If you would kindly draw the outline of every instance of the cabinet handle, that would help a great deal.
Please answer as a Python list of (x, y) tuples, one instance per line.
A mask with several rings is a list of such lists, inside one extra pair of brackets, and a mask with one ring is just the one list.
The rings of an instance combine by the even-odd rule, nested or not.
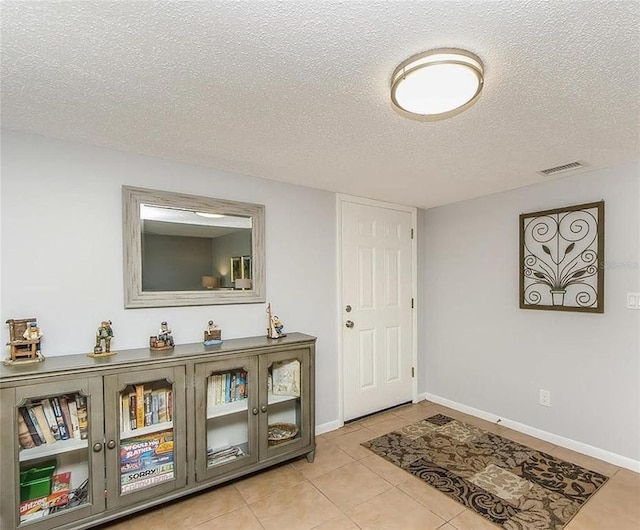
[(107, 444), (107, 448), (110, 449), (114, 449), (116, 446), (116, 442), (114, 440), (110, 440)]
[(101, 451), (104, 444), (97, 442), (93, 445), (93, 451), (97, 453)]
[(266, 405), (262, 405), (261, 408), (261, 410), (264, 414), (267, 410), (267, 406)]
[(257, 407), (254, 407), (252, 410), (252, 414), (255, 415), (259, 414), (257, 413), (259, 412)]

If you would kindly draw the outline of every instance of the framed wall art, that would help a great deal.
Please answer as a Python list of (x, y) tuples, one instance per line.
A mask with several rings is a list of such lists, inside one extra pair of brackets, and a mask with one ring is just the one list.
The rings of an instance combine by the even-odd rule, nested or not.
[(520, 215), (520, 308), (600, 313), (604, 313), (604, 201), (596, 202)]

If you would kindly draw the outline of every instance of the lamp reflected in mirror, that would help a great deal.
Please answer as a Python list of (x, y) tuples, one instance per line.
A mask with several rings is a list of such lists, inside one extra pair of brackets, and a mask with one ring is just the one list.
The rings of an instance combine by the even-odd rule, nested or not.
[(217, 277), (213, 276), (202, 276), (202, 287), (208, 289), (215, 289), (219, 287), (219, 281)]

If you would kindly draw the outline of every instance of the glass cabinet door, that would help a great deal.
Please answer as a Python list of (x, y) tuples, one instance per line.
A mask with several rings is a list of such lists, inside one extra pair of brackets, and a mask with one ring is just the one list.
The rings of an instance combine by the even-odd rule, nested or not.
[(99, 377), (21, 387), (16, 389), (13, 423), (17, 450), (15, 470), (17, 526), (29, 523), (29, 528), (52, 528), (104, 510), (103, 483), (92, 478), (101, 476), (104, 463), (101, 420), (102, 406), (102, 385)]
[(262, 420), (262, 438), (263, 450), (268, 458), (280, 453), (295, 450), (297, 445), (302, 447), (310, 443), (310, 422), (311, 422), (309, 397), (309, 350), (293, 350), (271, 354), (260, 359), (261, 365), (261, 377), (265, 379), (266, 397), (261, 400)]
[(238, 468), (257, 461), (258, 457), (256, 431), (256, 418), (259, 412), (256, 403), (256, 358), (242, 358), (229, 361), (219, 361), (196, 366), (196, 412), (197, 416), (196, 429), (197, 476), (198, 480), (227, 473)]
[(108, 376), (106, 385), (108, 400), (106, 409), (107, 441), (107, 508), (134, 503), (180, 487), (186, 483), (186, 447), (184, 385), (184, 369), (179, 367)]

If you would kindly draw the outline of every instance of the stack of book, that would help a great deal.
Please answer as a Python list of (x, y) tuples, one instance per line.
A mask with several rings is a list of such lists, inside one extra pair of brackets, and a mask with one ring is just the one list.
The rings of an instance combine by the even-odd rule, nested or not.
[(79, 394), (73, 395), (62, 395), (31, 402), (30, 404), (19, 408), (18, 421), (19, 442), (21, 449), (28, 449), (45, 444), (51, 444), (68, 439), (84, 440), (88, 438), (88, 421), (87, 398)]
[(173, 413), (172, 390), (164, 389), (153, 389), (143, 384), (141, 384), (130, 387), (131, 392), (123, 392), (121, 395), (121, 431), (126, 432), (158, 424), (172, 421)]
[(207, 404), (209, 408), (222, 404), (242, 400), (247, 398), (247, 372), (243, 370), (236, 370), (238, 371), (213, 374), (208, 378), (207, 399)]
[(209, 467), (221, 464), (229, 461), (234, 460), (239, 457), (244, 455), (244, 454), (241, 448), (236, 446), (232, 446), (217, 450), (208, 449), (207, 454), (207, 463)]

